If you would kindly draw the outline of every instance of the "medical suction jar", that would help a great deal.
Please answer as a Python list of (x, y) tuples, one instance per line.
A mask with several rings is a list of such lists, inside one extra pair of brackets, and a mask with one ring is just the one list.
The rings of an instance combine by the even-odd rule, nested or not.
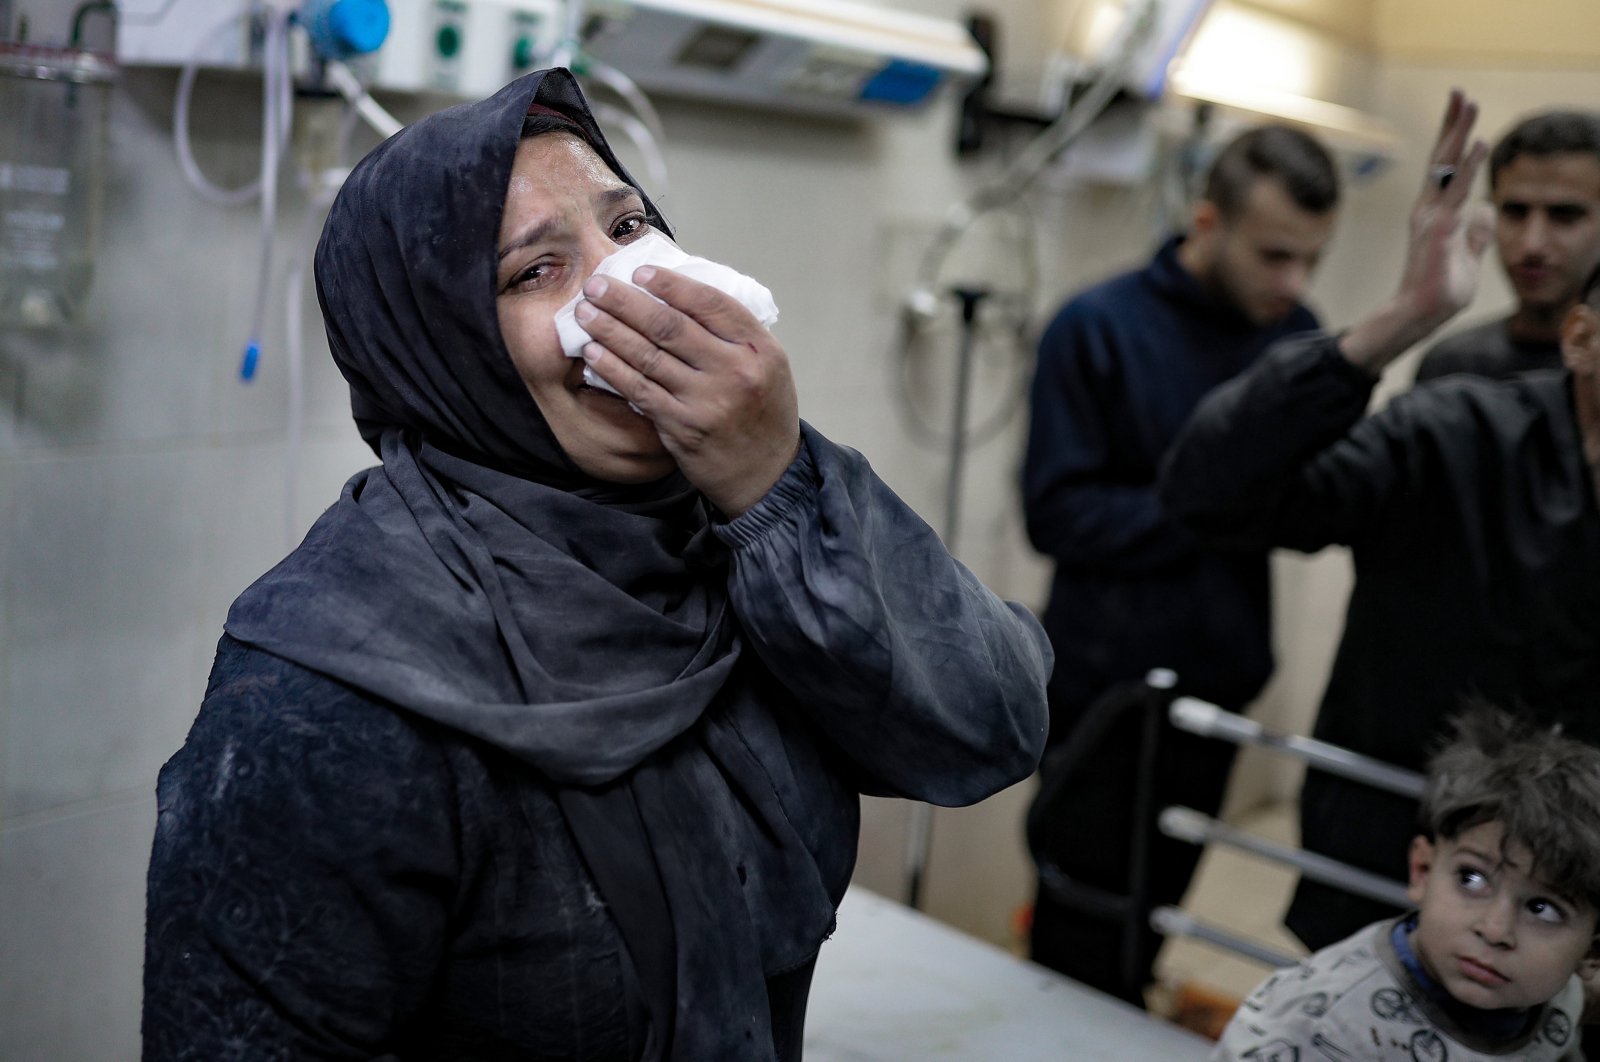
[(107, 57), (88, 51), (0, 42), (0, 327), (49, 328), (81, 320), (93, 272), (94, 253), (104, 192), (109, 98), (116, 67)]

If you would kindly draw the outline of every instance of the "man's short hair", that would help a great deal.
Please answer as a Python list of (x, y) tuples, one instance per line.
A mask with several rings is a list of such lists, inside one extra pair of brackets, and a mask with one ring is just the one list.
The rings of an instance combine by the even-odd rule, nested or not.
[(1518, 158), (1525, 155), (1537, 157), (1573, 153), (1589, 154), (1600, 161), (1600, 114), (1580, 111), (1551, 111), (1530, 116), (1519, 121), (1494, 146), (1489, 159), (1489, 182), (1491, 191), (1495, 190), (1500, 172)]
[(1208, 171), (1203, 196), (1215, 205), (1224, 219), (1236, 218), (1241, 212), (1251, 189), (1258, 179), (1268, 177), (1278, 180), (1293, 202), (1301, 209), (1314, 214), (1325, 214), (1337, 205), (1340, 191), (1337, 170), (1327, 150), (1310, 135), (1288, 126), (1268, 125), (1249, 130), (1236, 137), (1221, 150)]
[(1476, 704), (1453, 721), (1453, 736), (1430, 761), (1428, 782), (1420, 806), (1420, 828), (1427, 837), (1451, 840), (1477, 825), (1495, 821), (1503, 828), (1503, 844), (1519, 843), (1528, 850), (1535, 865), (1530, 869), (1567, 898), (1584, 901), (1600, 912), (1600, 748), (1565, 736), (1558, 727), (1538, 727), (1487, 705)]

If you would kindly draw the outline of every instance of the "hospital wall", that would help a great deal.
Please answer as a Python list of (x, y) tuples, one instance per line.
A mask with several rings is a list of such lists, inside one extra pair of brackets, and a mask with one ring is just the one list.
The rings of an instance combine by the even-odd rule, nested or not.
[[(283, 287), (274, 289), (260, 377), (244, 385), (236, 371), (255, 287), (259, 241), (255, 214), (203, 203), (184, 185), (173, 157), (170, 116), (176, 78), (171, 72), (127, 71), (113, 96), (107, 205), (88, 324), (64, 334), (0, 330), (0, 1057), (10, 1062), (136, 1058), (144, 875), (155, 811), (154, 776), (193, 720), (228, 602), (281, 556), (352, 472), (371, 461), (349, 421), (346, 392), (327, 355), (310, 297), (303, 331), (309, 354), (304, 440), (292, 475), (287, 467)], [(864, 451), (886, 480), (937, 527), (944, 513), (945, 450), (914, 440), (897, 414), (897, 311), (918, 255), (949, 204), (992, 170), (951, 159), (952, 109), (872, 123), (843, 123), (664, 101), (673, 187), (660, 201), (688, 248), (756, 274), (775, 290), (784, 314), (777, 330), (793, 361), (804, 415), (833, 438)], [(993, 940), (1006, 940), (1010, 913), (1027, 898), (1028, 880), (1019, 834), (1026, 784), (975, 808), (937, 812), (927, 901), (934, 913)], [(1083, 187), (1042, 197), (1031, 221), (1043, 244), (1040, 315), (1065, 292), (1141, 260), (1157, 238), (1148, 191)], [(1021, 418), (969, 455), (957, 552), (998, 592), (1039, 606), (1048, 569), (1024, 544), (1015, 489)], [(1428, 137), (1445, 86), (1460, 81), (1488, 96), (1487, 126), (1543, 101), (1595, 99), (1600, 75), (1400, 65), (1379, 68), (1367, 104), (1406, 125), (1414, 148)], [(1315, 295), (1336, 324), (1382, 296), (1418, 158), (1406, 157), (1396, 171), (1356, 190)], [(1304, 724), (1342, 612), (1338, 558), (1283, 564), (1279, 586), (1282, 670), (1262, 710)], [(216, 180), (244, 182), (257, 164), (257, 82), (213, 76), (197, 101), (194, 124), (198, 156)], [(906, 804), (868, 801), (858, 882), (896, 894)], [(947, 402), (955, 338), (948, 333), (917, 356), (910, 387), (935, 421)], [(977, 400), (983, 409), (1003, 401), (1016, 370), (997, 343), (982, 352)], [(70, 0), (20, 0), (37, 40), (65, 37)], [(1017, 264), (1000, 239), (977, 239), (966, 253), (970, 270), (1013, 276)], [(303, 202), (289, 189), (277, 235), (281, 256), (306, 253)], [(1021, 48), (1038, 13), (1032, 0), (990, 3)], [(1251, 800), (1280, 793), (1293, 783), (1257, 770)], [(965, 4), (922, 0), (893, 5), (958, 18)], [(1491, 282), (1483, 306), (1504, 301)]]

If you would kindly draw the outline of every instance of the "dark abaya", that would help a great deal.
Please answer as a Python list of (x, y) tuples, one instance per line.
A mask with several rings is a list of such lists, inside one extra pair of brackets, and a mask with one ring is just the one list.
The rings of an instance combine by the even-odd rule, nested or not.
[(439, 113), (391, 138), (358, 165), (331, 212), (317, 255), (318, 286), (333, 355), (350, 384), (357, 423), (383, 463), (355, 477), (297, 550), (234, 603), (201, 712), (185, 746), (163, 771), (149, 890), (144, 1031), (146, 1059), (796, 1059), (809, 975), (854, 862), (859, 788), (955, 805), (975, 801), (1030, 774), (1043, 743), (1048, 646), (1032, 617), (988, 593), (857, 455), (803, 426), (801, 452), (766, 498), (726, 522), (680, 477), (629, 488), (588, 479), (562, 452), (507, 355), (495, 308), (495, 243), (513, 156), (530, 104), (564, 113), (625, 180), (566, 71), (525, 76), (489, 100)]

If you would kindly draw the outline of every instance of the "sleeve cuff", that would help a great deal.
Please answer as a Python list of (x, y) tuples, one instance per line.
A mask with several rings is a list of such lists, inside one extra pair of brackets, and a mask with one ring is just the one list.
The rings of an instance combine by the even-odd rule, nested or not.
[(1339, 344), (1347, 330), (1321, 335), (1319, 343), (1320, 360), (1329, 366), (1329, 370), (1353, 388), (1358, 388), (1364, 392), (1372, 392), (1379, 380), (1379, 376), (1362, 367), (1357, 365), (1344, 355), (1340, 349)]
[(801, 444), (794, 460), (775, 484), (755, 505), (732, 520), (713, 523), (712, 528), (718, 539), (733, 549), (740, 549), (761, 539), (774, 527), (784, 522), (796, 507), (815, 498), (821, 485), (813, 449), (813, 431), (803, 422), (801, 428)]

